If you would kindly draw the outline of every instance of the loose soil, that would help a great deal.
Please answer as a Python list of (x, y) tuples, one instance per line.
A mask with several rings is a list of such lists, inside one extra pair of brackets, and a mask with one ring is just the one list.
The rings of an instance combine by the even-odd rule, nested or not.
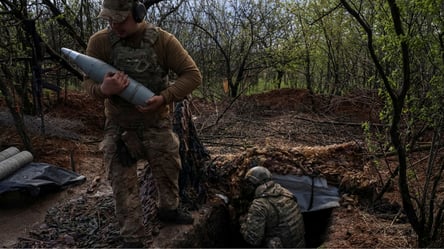
[[(313, 157), (307, 164), (322, 164), (319, 171), (325, 176), (330, 176), (329, 183), (336, 184), (341, 190), (341, 206), (333, 210), (325, 242), (320, 246), (327, 248), (354, 248), (359, 247), (376, 248), (395, 247), (410, 248), (415, 247), (415, 235), (403, 213), (395, 186), (388, 192), (379, 208), (369, 208), (368, 201), (376, 185), (369, 174), (368, 156), (365, 151), (364, 137), (361, 126), (362, 122), (369, 121), (377, 124), (378, 112), (381, 106), (375, 93), (367, 92), (356, 92), (348, 96), (339, 97), (323, 96), (311, 96), (306, 90), (292, 89), (281, 89), (262, 94), (242, 97), (233, 102), (225, 101), (215, 103), (197, 99), (190, 101), (195, 126), (201, 141), (210, 154), (213, 164), (221, 167), (237, 162), (241, 164), (252, 158), (258, 158), (265, 154), (265, 162), (269, 157), (267, 153), (281, 153), (287, 157), (278, 162), (292, 162), (297, 154), (312, 153)], [(34, 161), (48, 163), (72, 170), (87, 177), (85, 182), (78, 186), (74, 186), (60, 192), (43, 196), (33, 203), (23, 207), (0, 209), (0, 247), (14, 247), (18, 240), (33, 240), (30, 232), (42, 228), (48, 210), (61, 203), (74, 200), (85, 195), (93, 197), (110, 193), (98, 146), (100, 141), (103, 121), (102, 104), (91, 99), (83, 92), (71, 92), (45, 109), (46, 136), (40, 136), (39, 119), (27, 117), (27, 126), (34, 148)], [(22, 145), (13, 125), (6, 115), (0, 115), (0, 146), (2, 150), (13, 145), (23, 150)], [(317, 155), (322, 155), (322, 151), (330, 151), (329, 158), (322, 161), (316, 161)], [(302, 165), (296, 174), (304, 174), (311, 169)], [(1, 103), (2, 113), (7, 113), (4, 103)], [(356, 147), (360, 147), (360, 153), (356, 152)]]

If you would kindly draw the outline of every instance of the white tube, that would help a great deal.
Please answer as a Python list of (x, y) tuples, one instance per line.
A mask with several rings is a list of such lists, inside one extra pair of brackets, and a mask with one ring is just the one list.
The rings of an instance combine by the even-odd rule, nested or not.
[(19, 149), (15, 147), (10, 147), (0, 152), (0, 162), (18, 153), (19, 153)]
[(33, 156), (30, 152), (26, 151), (22, 151), (0, 162), (0, 180), (6, 177), (32, 161), (33, 160)]
[[(62, 53), (69, 57), (73, 62), (81, 68), (84, 73), (92, 79), (97, 82), (102, 82), (104, 77), (106, 73), (111, 72), (117, 72), (118, 70), (112, 66), (98, 59), (75, 51), (67, 48), (61, 48)], [(141, 84), (130, 77), (129, 76), (130, 83), (123, 91), (119, 96), (123, 98), (129, 102), (138, 105), (145, 106), (148, 99), (155, 95), (153, 92)]]

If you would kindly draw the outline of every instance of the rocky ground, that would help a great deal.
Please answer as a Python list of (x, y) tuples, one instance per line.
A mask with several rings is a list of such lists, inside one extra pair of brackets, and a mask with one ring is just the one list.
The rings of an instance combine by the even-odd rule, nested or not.
[[(333, 209), (325, 240), (320, 246), (326, 248), (354, 248), (359, 247), (378, 248), (395, 247), (410, 248), (415, 247), (415, 235), (401, 210), (399, 198), (394, 187), (376, 208), (369, 208), (368, 202), (378, 185), (374, 180), (365, 147), (361, 123), (365, 121), (377, 122), (380, 105), (373, 94), (361, 91), (347, 97), (310, 96), (305, 90), (284, 89), (262, 94), (239, 98), (234, 103), (228, 102), (211, 103), (198, 99), (193, 99), (190, 106), (194, 117), (194, 123), (200, 139), (210, 155), (213, 169), (229, 171), (222, 180), (228, 186), (235, 184), (240, 174), (252, 160), (264, 163), (274, 172), (306, 175), (315, 174), (325, 176), (330, 183), (341, 189), (341, 206)], [(22, 245), (41, 247), (63, 245), (69, 247), (114, 247), (116, 233), (112, 226), (112, 200), (108, 198), (109, 190), (101, 163), (101, 154), (97, 151), (103, 120), (101, 103), (93, 101), (82, 93), (72, 92), (58, 104), (49, 107), (46, 116), (47, 137), (39, 136), (38, 122), (30, 116), (27, 120), (34, 147), (35, 161), (49, 163), (72, 170), (87, 177), (86, 183), (41, 198), (32, 204), (23, 207), (0, 210), (0, 247), (27, 247)], [(73, 223), (74, 217), (100, 217), (100, 221), (109, 224), (106, 231), (93, 224), (83, 228), (83, 233), (75, 238), (69, 236), (54, 238), (47, 224)], [(22, 147), (7, 114), (0, 115), (0, 148), (4, 149), (10, 146)], [(228, 190), (224, 185), (208, 185), (211, 193)], [(94, 244), (78, 239), (82, 236), (90, 238), (96, 235)], [(97, 201), (97, 196), (105, 197)], [(63, 220), (61, 216), (72, 220)], [(191, 229), (185, 227), (176, 229)]]

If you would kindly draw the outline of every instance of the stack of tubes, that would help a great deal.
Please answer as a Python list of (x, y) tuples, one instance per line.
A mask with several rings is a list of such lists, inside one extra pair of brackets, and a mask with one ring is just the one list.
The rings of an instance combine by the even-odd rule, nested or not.
[(0, 152), (0, 180), (1, 180), (12, 174), (24, 166), (33, 161), (33, 155), (28, 151), (20, 151), (18, 148), (14, 147), (10, 147)]

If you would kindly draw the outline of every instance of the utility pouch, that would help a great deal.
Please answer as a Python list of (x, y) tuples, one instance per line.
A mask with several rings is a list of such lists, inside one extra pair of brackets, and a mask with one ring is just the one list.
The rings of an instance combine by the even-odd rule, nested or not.
[(121, 138), (124, 143), (129, 151), (130, 155), (135, 159), (141, 159), (143, 156), (144, 151), (144, 147), (142, 142), (139, 138), (136, 132), (137, 131), (125, 131), (121, 134)]
[(121, 138), (116, 141), (116, 152), (119, 159), (121, 163), (124, 167), (130, 167), (136, 164), (137, 160), (133, 157), (132, 156), (129, 150)]

